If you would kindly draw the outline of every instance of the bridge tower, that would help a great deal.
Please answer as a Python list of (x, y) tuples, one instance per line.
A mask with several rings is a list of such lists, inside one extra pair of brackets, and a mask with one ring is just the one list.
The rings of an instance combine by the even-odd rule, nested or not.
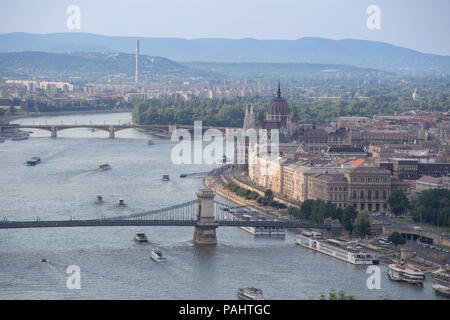
[(114, 139), (115, 137), (115, 131), (114, 126), (109, 126), (109, 137), (110, 139)]
[(56, 138), (57, 136), (57, 130), (56, 126), (52, 126), (51, 129), (51, 136), (52, 138)]
[(201, 189), (196, 193), (198, 198), (198, 203), (197, 224), (195, 228), (193, 239), (195, 243), (200, 244), (210, 244), (217, 245), (216, 232), (217, 224), (215, 223), (214, 212), (214, 200), (215, 194), (211, 190), (207, 189)]

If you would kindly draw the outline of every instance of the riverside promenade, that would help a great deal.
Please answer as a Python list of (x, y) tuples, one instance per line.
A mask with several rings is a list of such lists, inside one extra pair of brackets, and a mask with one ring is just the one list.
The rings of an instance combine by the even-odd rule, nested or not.
[[(233, 182), (232, 178), (226, 169), (222, 174), (222, 169), (218, 168), (211, 171), (205, 176), (204, 181), (205, 186), (212, 190), (216, 193), (225, 198), (239, 205), (244, 206), (268, 215), (279, 217), (287, 218), (295, 220), (287, 212), (287, 210), (278, 210), (272, 207), (268, 206), (263, 206), (255, 200), (248, 200), (243, 197), (239, 196), (231, 191), (224, 188), (223, 183), (229, 182)], [(241, 187), (245, 187), (250, 190), (255, 191), (262, 195), (265, 193), (260, 191), (253, 190), (249, 187), (240, 185)], [(275, 198), (277, 201), (279, 200)]]

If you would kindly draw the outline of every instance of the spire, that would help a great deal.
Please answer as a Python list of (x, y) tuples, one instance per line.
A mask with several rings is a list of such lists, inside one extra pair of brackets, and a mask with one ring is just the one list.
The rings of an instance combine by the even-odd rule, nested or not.
[(280, 80), (278, 84), (277, 98), (281, 98), (281, 93), (280, 84)]
[(249, 117), (249, 122), (248, 124), (250, 129), (254, 129), (255, 127), (255, 120), (254, 116), (253, 105), (251, 105)]
[(248, 105), (246, 105), (244, 120), (243, 127), (244, 130), (248, 129), (249, 119), (248, 109)]

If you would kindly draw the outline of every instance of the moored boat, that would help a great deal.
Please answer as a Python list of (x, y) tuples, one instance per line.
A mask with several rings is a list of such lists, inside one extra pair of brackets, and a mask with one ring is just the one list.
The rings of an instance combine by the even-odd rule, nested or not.
[(163, 174), (162, 179), (164, 181), (169, 181), (170, 180), (169, 175), (170, 174)]
[(150, 258), (156, 262), (165, 262), (166, 260), (166, 259), (163, 255), (160, 249), (156, 248), (152, 248), (150, 256)]
[(149, 145), (154, 145), (154, 144), (153, 140), (148, 140), (147, 143)]
[(394, 263), (388, 265), (388, 276), (390, 280), (395, 281), (400, 281), (415, 284), (423, 285), (423, 281), (425, 280), (425, 274), (421, 270), (417, 268), (412, 265), (404, 263), (403, 258), (400, 263)]
[(353, 243), (350, 243), (332, 239), (323, 240), (320, 233), (316, 232), (301, 232), (303, 233), (296, 236), (296, 243), (301, 246), (336, 258), (356, 265), (367, 265), (378, 264), (378, 261), (370, 254), (361, 250), (359, 246), (353, 246)]
[(435, 294), (438, 295), (448, 298), (450, 298), (450, 268), (447, 267), (446, 269), (442, 269), (442, 268), (435, 272), (434, 273), (434, 277), (433, 281), (432, 288)]
[(124, 201), (125, 200), (119, 199), (117, 205), (117, 206), (122, 208), (126, 207), (126, 205)]
[(245, 300), (264, 300), (263, 294), (262, 290), (257, 288), (251, 287), (244, 287), (238, 289), (237, 294), (238, 298)]

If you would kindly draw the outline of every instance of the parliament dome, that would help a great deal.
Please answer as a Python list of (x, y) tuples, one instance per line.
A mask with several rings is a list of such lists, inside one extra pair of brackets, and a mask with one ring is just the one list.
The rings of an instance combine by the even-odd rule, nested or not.
[(277, 96), (272, 102), (268, 110), (268, 115), (288, 116), (290, 115), (290, 111), (289, 107), (287, 103), (281, 96), (280, 84), (278, 87)]

